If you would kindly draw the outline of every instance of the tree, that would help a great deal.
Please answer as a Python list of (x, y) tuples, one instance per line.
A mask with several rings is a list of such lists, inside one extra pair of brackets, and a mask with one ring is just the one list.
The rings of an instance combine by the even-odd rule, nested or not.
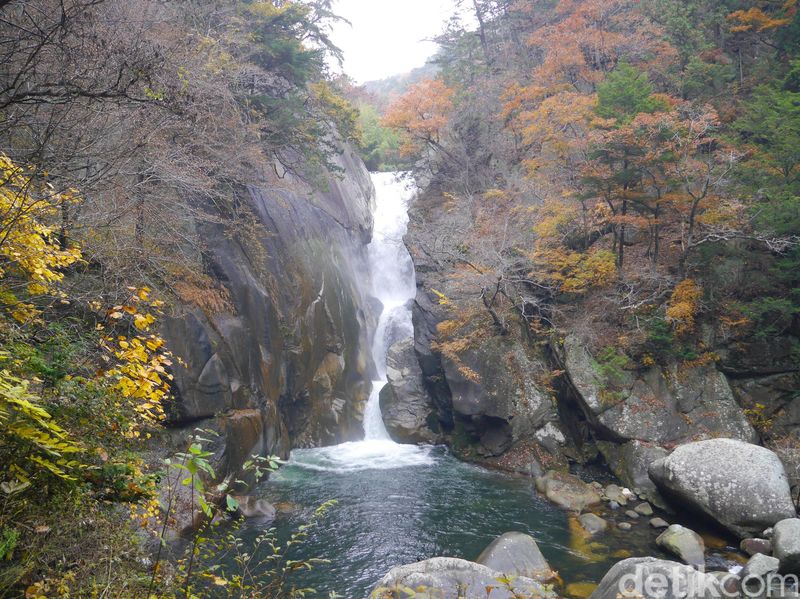
[(385, 126), (396, 129), (401, 132), (402, 144), (400, 150), (402, 155), (409, 156), (426, 149), (452, 156), (442, 143), (442, 137), (448, 123), (448, 117), (454, 107), (453, 99), (456, 92), (437, 79), (417, 83), (390, 105), (382, 121)]

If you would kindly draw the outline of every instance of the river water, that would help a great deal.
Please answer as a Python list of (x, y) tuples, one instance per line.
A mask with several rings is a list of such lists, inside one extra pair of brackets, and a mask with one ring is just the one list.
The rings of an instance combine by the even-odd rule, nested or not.
[[(570, 581), (596, 581), (621, 555), (570, 537), (572, 528), (565, 513), (538, 497), (529, 478), (508, 476), (459, 462), (440, 447), (400, 445), (390, 441), (381, 419), (378, 394), (385, 382), (386, 352), (391, 343), (413, 334), (409, 302), (415, 295), (414, 267), (402, 241), (408, 223), (407, 208), (414, 191), (392, 174), (372, 174), (377, 196), (373, 241), (368, 249), (374, 295), (384, 306), (374, 338), (373, 354), (379, 375), (365, 411), (365, 440), (326, 448), (294, 450), (288, 463), (259, 488), (259, 494), (280, 507), (277, 534), (283, 539), (312, 515), (316, 507), (331, 498), (337, 501), (292, 559), (320, 557), (330, 561), (298, 575), (296, 583), (316, 589), (318, 597), (328, 597), (331, 591), (349, 599), (362, 599), (391, 567), (441, 555), (474, 559), (495, 537), (510, 530), (533, 534), (552, 566)], [(631, 545), (636, 535), (611, 541), (616, 547)], [(241, 531), (245, 536), (258, 534), (256, 523)]]

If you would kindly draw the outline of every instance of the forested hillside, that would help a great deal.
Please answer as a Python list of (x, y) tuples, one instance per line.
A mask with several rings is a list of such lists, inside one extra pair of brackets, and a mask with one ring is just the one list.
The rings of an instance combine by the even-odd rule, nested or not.
[[(628, 483), (636, 467), (619, 456), (617, 444), (642, 460), (643, 447), (669, 448), (695, 438), (730, 434), (723, 407), (733, 401), (725, 383), (702, 408), (681, 399), (686, 392), (709, 398), (692, 380), (710, 382), (723, 372), (761, 440), (784, 456), (790, 476), (798, 477), (798, 370), (800, 366), (800, 199), (800, 20), (795, 2), (685, 1), (662, 0), (556, 1), (477, 0), (474, 5), (477, 30), (450, 30), (440, 38), (439, 76), (417, 84), (389, 107), (383, 122), (400, 133), (404, 152), (417, 159), (418, 178), (432, 182), (414, 209), (409, 241), (418, 269), (417, 352), (442, 425), (453, 427), (448, 400), (492, 396), (498, 367), (509, 376), (530, 370), (530, 363), (511, 358), (517, 338), (546, 351), (535, 379), (538, 389), (555, 397), (589, 454), (599, 448), (617, 475)], [(516, 430), (520, 413), (512, 409), (497, 425), (497, 414), (487, 407), (477, 425), (473, 402), (460, 416), (454, 402), (456, 433), (463, 426), (480, 454), (498, 455), (525, 436)], [(507, 363), (487, 357), (487, 344), (509, 351)], [(504, 441), (489, 440), (486, 431), (496, 427)]]
[[(169, 2), (97, 0), (13, 0), (0, 3), (0, 467), (0, 597), (195, 596), (214, 586), (207, 571), (192, 563), (198, 543), (166, 564), (166, 552), (151, 550), (200, 515), (217, 513), (250, 454), (286, 453), (299, 437), (346, 434), (332, 429), (320, 433), (328, 415), (285, 422), (293, 397), (303, 395), (307, 411), (324, 404), (343, 377), (353, 386), (364, 334), (355, 318), (345, 324), (313, 312), (314, 305), (351, 319), (352, 281), (344, 270), (318, 282), (313, 255), (323, 246), (327, 255), (365, 244), (371, 233), (370, 186), (363, 167), (346, 147), (357, 140), (356, 110), (339, 96), (327, 71), (339, 53), (328, 38), (331, 2)], [(344, 335), (348, 336), (301, 356), (304, 372), (278, 375), (304, 336)], [(164, 422), (217, 429), (191, 437), (192, 445), (163, 433)], [(298, 311), (295, 328), (278, 329), (276, 313)], [(303, 391), (319, 366), (329, 387)], [(268, 582), (237, 581), (239, 591)], [(176, 450), (177, 469), (161, 461)], [(214, 425), (214, 415), (229, 414)]]

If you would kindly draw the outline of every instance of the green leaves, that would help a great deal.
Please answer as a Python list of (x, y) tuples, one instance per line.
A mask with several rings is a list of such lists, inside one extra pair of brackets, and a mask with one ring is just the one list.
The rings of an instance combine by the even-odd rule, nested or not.
[(620, 63), (597, 88), (598, 103), (596, 109), (596, 113), (603, 118), (614, 118), (621, 124), (629, 123), (638, 113), (651, 113), (666, 109), (667, 105), (664, 101), (653, 95), (653, 88), (647, 76), (632, 66), (626, 63)]

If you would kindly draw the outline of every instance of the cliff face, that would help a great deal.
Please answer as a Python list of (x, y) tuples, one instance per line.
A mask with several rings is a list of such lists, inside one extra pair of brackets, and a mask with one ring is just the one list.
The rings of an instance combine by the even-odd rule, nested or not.
[[(779, 454), (791, 478), (796, 481), (800, 466), (797, 385), (798, 370), (790, 355), (796, 343), (791, 327), (768, 347), (754, 338), (736, 338), (720, 324), (703, 324), (703, 343), (715, 360), (688, 362), (676, 358), (664, 359), (647, 367), (627, 367), (614, 375), (613, 383), (580, 334), (564, 324), (563, 339), (531, 336), (521, 327), (512, 326), (508, 334), (471, 335), (478, 319), (488, 320), (488, 314), (475, 315), (465, 332), (475, 340), (459, 350), (458, 363), (438, 350), (437, 324), (456, 317), (468, 299), (450, 262), (430, 251), (432, 232), (442, 227), (450, 213), (431, 196), (422, 195), (412, 209), (407, 242), (417, 269), (418, 291), (414, 307), (415, 346), (395, 347), (390, 354), (398, 365), (389, 375), (390, 389), (382, 393), (388, 430), (399, 440), (415, 440), (436, 434), (466, 457), (512, 470), (537, 474), (549, 468), (565, 468), (568, 462), (602, 461), (627, 485), (650, 492), (659, 501), (647, 472), (649, 465), (678, 445), (719, 436), (764, 445)], [(420, 430), (408, 430), (412, 422), (418, 422)], [(419, 368), (408, 365), (415, 358)]]
[(273, 189), (250, 188), (245, 208), (252, 216), (246, 227), (231, 231), (222, 218), (202, 225), (201, 233), (207, 247), (206, 270), (227, 291), (229, 308), (213, 313), (190, 306), (168, 321), (164, 332), (174, 353), (185, 361), (185, 367), (176, 366), (173, 424), (184, 425), (217, 416), (216, 427), (222, 431), (224, 472), (233, 472), (251, 453), (286, 455), (291, 448), (336, 443), (361, 437), (363, 408), (369, 393), (372, 366), (367, 335), (368, 305), (364, 290), (369, 288), (364, 249), (371, 239), (374, 190), (364, 164), (349, 148), (337, 160), (344, 174), (330, 180), (321, 192), (295, 180)]

